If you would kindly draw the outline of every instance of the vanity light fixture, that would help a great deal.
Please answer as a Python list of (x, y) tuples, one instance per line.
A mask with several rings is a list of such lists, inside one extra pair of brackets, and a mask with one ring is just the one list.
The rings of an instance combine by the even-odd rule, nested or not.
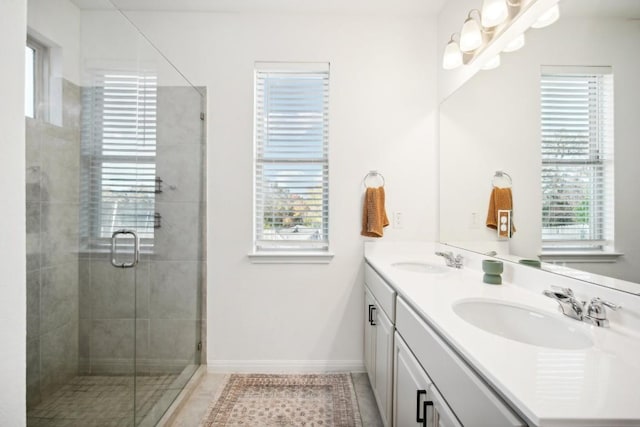
[(525, 43), (525, 32), (530, 28), (540, 28), (550, 25), (558, 19), (560, 14), (558, 4), (559, 0), (483, 0), (481, 10), (473, 9), (469, 12), (460, 32), (459, 38), (457, 42), (451, 37), (444, 50), (442, 65), (445, 70), (453, 70), (463, 65), (470, 66), (473, 73), (479, 69), (491, 69), (500, 65), (500, 59), (498, 55), (502, 52), (513, 52), (523, 47)]
[(557, 21), (560, 15), (559, 5), (555, 4), (538, 18), (530, 27), (536, 29), (543, 28), (552, 24)]
[(460, 47), (461, 51), (467, 53), (472, 52), (481, 46), (483, 42), (482, 29), (478, 21), (472, 17), (473, 11), (477, 12), (481, 19), (480, 10), (474, 9), (469, 12), (468, 16), (463, 25), (460, 34)]
[(445, 70), (451, 70), (457, 68), (463, 64), (463, 54), (457, 41), (455, 41), (454, 37), (457, 33), (451, 34), (450, 40), (447, 45), (444, 52), (442, 65)]
[(486, 62), (481, 68), (483, 70), (489, 70), (497, 68), (501, 63), (500, 55), (498, 54), (497, 54)]
[(507, 53), (516, 51), (523, 47), (525, 43), (525, 37), (524, 33), (521, 33), (521, 34), (508, 43), (502, 52)]
[(492, 28), (503, 23), (507, 19), (509, 14), (507, 2), (506, 0), (484, 0), (481, 11), (481, 23), (484, 28)]

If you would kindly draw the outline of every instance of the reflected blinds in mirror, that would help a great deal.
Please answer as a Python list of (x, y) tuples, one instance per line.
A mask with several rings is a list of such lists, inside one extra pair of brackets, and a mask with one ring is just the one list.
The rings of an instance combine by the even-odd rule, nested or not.
[(542, 220), (542, 235), (543, 249), (601, 250), (612, 243), (613, 229), (613, 79), (610, 67), (574, 67), (570, 70), (553, 67), (544, 67), (541, 78)]
[(157, 79), (156, 75), (139, 72), (96, 71), (93, 75), (93, 85), (83, 91), (82, 165), (83, 169), (81, 226), (84, 243), (93, 248), (102, 247), (114, 231), (120, 229), (132, 229), (136, 231), (147, 248), (153, 246), (154, 228), (156, 160), (156, 123)]

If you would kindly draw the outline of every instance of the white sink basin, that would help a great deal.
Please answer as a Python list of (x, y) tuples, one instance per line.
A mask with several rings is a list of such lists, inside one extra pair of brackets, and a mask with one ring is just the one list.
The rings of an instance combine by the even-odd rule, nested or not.
[(426, 262), (412, 261), (410, 262), (402, 262), (392, 263), (391, 266), (395, 268), (407, 271), (423, 273), (438, 274), (446, 273), (448, 270), (445, 266), (428, 263)]
[[(581, 325), (577, 321), (568, 318), (565, 320), (554, 317), (531, 307), (515, 305), (500, 301), (481, 299), (466, 299), (460, 300), (453, 304), (453, 311), (465, 321), (479, 328), (496, 335), (512, 340), (537, 346), (559, 349), (581, 349), (591, 347), (593, 343), (590, 337), (576, 327)], [(576, 326), (571, 324), (576, 321)]]

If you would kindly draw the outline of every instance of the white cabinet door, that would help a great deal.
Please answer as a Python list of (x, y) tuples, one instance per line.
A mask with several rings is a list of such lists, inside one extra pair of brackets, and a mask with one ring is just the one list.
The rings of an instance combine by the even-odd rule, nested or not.
[(375, 305), (373, 297), (367, 288), (365, 286), (364, 311), (364, 361), (371, 385), (373, 389), (376, 383), (375, 372), (375, 357), (376, 335), (376, 329), (373, 325), (372, 317)]
[(394, 328), (392, 323), (382, 310), (376, 307), (373, 317), (375, 324), (376, 333), (375, 352), (375, 384), (374, 388), (378, 400), (379, 410), (385, 426), (391, 426), (392, 404), (392, 396), (393, 352)]
[(462, 427), (451, 409), (447, 405), (442, 397), (437, 390), (435, 386), (431, 384), (428, 394), (428, 398), (433, 402), (433, 409), (432, 418), (434, 427)]
[(431, 382), (415, 359), (402, 339), (396, 334), (394, 346), (394, 376), (393, 399), (393, 426), (400, 427), (406, 427), (423, 426), (425, 417), (424, 408), (424, 403), (426, 400), (426, 395)]
[(438, 392), (429, 377), (415, 358), (400, 335), (396, 333), (394, 343), (394, 376), (393, 399), (393, 427), (461, 427), (455, 416)]

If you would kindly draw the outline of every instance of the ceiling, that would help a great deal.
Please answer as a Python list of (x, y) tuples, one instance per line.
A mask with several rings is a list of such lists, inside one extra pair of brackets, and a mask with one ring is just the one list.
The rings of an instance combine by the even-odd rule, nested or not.
[(321, 14), (404, 15), (420, 15), (427, 16), (437, 14), (446, 0), (70, 0), (81, 9), (85, 10), (106, 9), (113, 9), (111, 2), (120, 9), (127, 11), (189, 11), (251, 13), (288, 13)]
[(582, 17), (586, 16), (600, 18), (620, 18), (635, 19), (640, 18), (640, 0), (566, 0), (560, 2), (561, 15), (572, 16), (578, 16)]
[[(107, 10), (116, 7), (126, 11), (184, 11), (250, 13), (279, 13), (373, 15), (411, 15), (432, 16), (439, 12), (447, 0), (69, 0), (84, 10)], [(563, 15), (572, 16), (624, 17), (634, 19), (640, 18), (640, 0), (564, 0), (560, 4)]]

